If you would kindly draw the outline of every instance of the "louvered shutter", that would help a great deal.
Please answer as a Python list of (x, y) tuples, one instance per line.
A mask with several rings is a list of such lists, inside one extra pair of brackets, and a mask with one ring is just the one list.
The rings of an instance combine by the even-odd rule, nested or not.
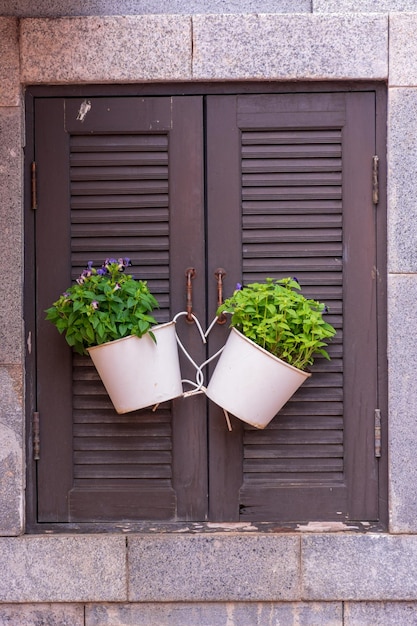
[[(75, 279), (91, 259), (98, 268), (106, 257), (130, 257), (134, 276), (145, 280), (161, 305), (155, 315), (160, 322), (167, 321), (181, 309), (185, 267), (198, 262), (200, 246), (178, 253), (180, 242), (169, 233), (173, 215), (177, 216), (175, 228), (179, 228), (184, 218), (176, 213), (192, 202), (194, 209), (202, 200), (202, 141), (201, 98), (181, 99), (181, 105), (170, 99), (113, 98), (89, 100), (90, 110), (82, 122), (77, 117), (81, 99), (66, 99), (65, 106), (43, 100), (38, 106), (39, 130), (53, 109), (60, 145), (48, 154), (49, 142), (38, 141), (38, 156), (43, 167), (53, 173), (52, 157), (65, 169), (69, 164), (69, 182), (56, 191), (62, 203), (53, 207), (53, 194), (42, 187), (47, 182), (40, 172), (40, 190), (46, 204), (39, 209), (39, 244), (52, 260), (61, 257), (65, 259), (53, 285), (39, 286), (39, 314), (69, 283)], [(206, 476), (205, 455), (196, 461), (193, 452), (186, 457), (181, 451), (182, 441), (181, 431), (187, 425), (187, 413), (175, 429), (175, 402), (123, 415), (117, 415), (89, 357), (73, 355), (58, 334), (40, 319), (39, 363), (41, 380), (64, 380), (64, 396), (54, 401), (54, 390), (39, 389), (39, 409), (43, 431), (43, 448), (39, 466), (39, 521), (108, 521), (152, 519), (176, 519), (180, 516), (187, 517), (187, 501), (192, 497), (195, 511), (205, 505), (205, 490), (199, 485), (199, 494), (194, 493), (192, 482), (199, 483)], [(170, 176), (178, 180), (184, 175), (194, 175), (199, 190), (185, 199), (181, 186), (171, 185)], [(51, 222), (58, 212), (60, 221), (56, 239), (50, 237), (46, 242), (42, 220)], [(189, 231), (198, 241), (202, 208)], [(57, 358), (49, 359), (45, 345), (47, 340), (56, 352)], [(195, 474), (184, 495), (184, 474)], [(56, 472), (54, 489), (48, 484), (46, 473)], [(53, 433), (60, 427), (58, 449), (54, 448)], [(174, 460), (173, 447), (175, 438), (178, 457)]]
[[(34, 151), (38, 174), (38, 207), (35, 218), (37, 280), (36, 407), (40, 418), (41, 450), (36, 472), (38, 501), (36, 516), (41, 524), (60, 522), (110, 522), (112, 528), (142, 520), (185, 520), (295, 522), (315, 520), (372, 520), (377, 518), (378, 469), (374, 454), (374, 411), (377, 406), (376, 245), (375, 211), (371, 199), (371, 167), (375, 146), (375, 97), (373, 91), (303, 93), (154, 97), (35, 98), (35, 132)], [(330, 348), (331, 361), (316, 360), (312, 376), (264, 431), (253, 429), (232, 417), (232, 433), (227, 428), (222, 410), (201, 395), (119, 417), (114, 411), (89, 359), (75, 356), (44, 316), (44, 311), (91, 260), (99, 264), (106, 256), (130, 256), (136, 276), (146, 280), (162, 305), (157, 319), (166, 321), (185, 306), (185, 269), (196, 268), (193, 284), (193, 309), (203, 323), (213, 320), (219, 296), (216, 269), (224, 268), (223, 294), (230, 295), (237, 283), (291, 275), (298, 278), (305, 294), (329, 305), (329, 319), (339, 330)], [(179, 323), (180, 335), (198, 364), (225, 344), (227, 325), (214, 325), (206, 351), (193, 324)], [(184, 377), (193, 377), (193, 370), (183, 361)]]
[[(239, 486), (239, 496), (228, 504), (228, 515), (242, 520), (285, 521), (332, 519), (375, 519), (377, 514), (376, 463), (372, 453), (372, 423), (376, 397), (376, 333), (374, 268), (375, 260), (375, 224), (371, 197), (370, 172), (375, 143), (374, 128), (374, 100), (371, 94), (288, 94), (279, 96), (240, 96), (228, 110), (229, 135), (219, 136), (209, 131), (212, 142), (209, 152), (220, 176), (223, 166), (232, 201), (227, 207), (215, 190), (208, 207), (220, 222), (229, 211), (229, 221), (240, 236), (239, 246), (226, 257), (217, 254), (217, 262), (229, 270), (229, 294), (237, 281), (247, 283), (271, 277), (297, 276), (305, 295), (326, 303), (330, 310), (328, 320), (337, 327), (337, 335), (329, 349), (331, 360), (317, 359), (312, 369), (313, 374), (263, 432), (236, 422), (233, 427), (241, 431), (242, 451), (235, 457), (236, 463), (242, 463), (242, 473), (233, 479), (234, 487)], [(229, 143), (236, 145), (238, 155), (231, 164), (221, 160), (224, 146)], [(224, 467), (231, 454), (230, 443), (226, 443), (226, 454), (213, 452), (212, 464)], [(223, 499), (220, 478), (213, 481), (211, 500)], [(220, 414), (214, 418), (214, 425), (223, 419)], [(217, 125), (214, 114), (208, 122)], [(357, 338), (358, 331), (362, 336), (363, 344)]]

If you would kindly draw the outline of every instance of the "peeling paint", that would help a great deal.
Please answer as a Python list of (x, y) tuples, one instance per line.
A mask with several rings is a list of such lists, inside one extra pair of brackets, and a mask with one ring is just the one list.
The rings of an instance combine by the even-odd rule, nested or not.
[(87, 100), (84, 100), (80, 107), (76, 120), (79, 121), (84, 122), (85, 118), (87, 114), (90, 110), (92, 105), (91, 106), (91, 101)]
[(301, 531), (318, 532), (346, 531), (359, 530), (359, 526), (352, 525), (346, 524), (342, 522), (310, 522), (304, 525), (297, 525), (297, 530)]
[(237, 523), (217, 523), (207, 522), (207, 528), (221, 530), (226, 531), (249, 530), (253, 531), (257, 531), (258, 529), (250, 523), (239, 522)]

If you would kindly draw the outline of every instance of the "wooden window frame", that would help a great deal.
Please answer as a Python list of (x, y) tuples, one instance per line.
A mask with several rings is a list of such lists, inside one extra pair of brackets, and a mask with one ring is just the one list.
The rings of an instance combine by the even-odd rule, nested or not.
[[(379, 271), (377, 299), (378, 367), (378, 389), (382, 422), (381, 455), (379, 462), (379, 504), (380, 518), (378, 522), (344, 524), (347, 530), (350, 526), (363, 531), (386, 530), (388, 522), (387, 498), (388, 486), (388, 467), (387, 460), (388, 438), (387, 366), (386, 362), (387, 344), (387, 280), (386, 276), (387, 256), (386, 244), (387, 238), (386, 215), (386, 128), (387, 108), (386, 85), (378, 83), (253, 83), (241, 82), (221, 85), (205, 83), (126, 85), (38, 86), (28, 87), (26, 93), (26, 116), (27, 142), (25, 158), (25, 304), (26, 336), (35, 332), (34, 289), (35, 279), (33, 231), (34, 227), (34, 212), (31, 208), (31, 164), (34, 152), (34, 135), (33, 120), (34, 102), (37, 97), (150, 96), (201, 95), (238, 95), (268, 93), (281, 93), (371, 91), (375, 94), (376, 108), (376, 153), (379, 157), (379, 182), (380, 188), (377, 225), (377, 264)], [(148, 532), (150, 528), (162, 531), (186, 528), (211, 531), (210, 523), (192, 522), (130, 522), (125, 524), (109, 523), (74, 524), (70, 523), (37, 524), (36, 519), (36, 464), (33, 459), (32, 442), (33, 410), (36, 387), (36, 365), (30, 353), (27, 358), (26, 379), (27, 436), (27, 533), (52, 532), (98, 532), (103, 531)], [(261, 531), (269, 532), (277, 530), (277, 524), (272, 521), (251, 524)], [(285, 524), (285, 528), (291, 531), (298, 529), (298, 524)]]

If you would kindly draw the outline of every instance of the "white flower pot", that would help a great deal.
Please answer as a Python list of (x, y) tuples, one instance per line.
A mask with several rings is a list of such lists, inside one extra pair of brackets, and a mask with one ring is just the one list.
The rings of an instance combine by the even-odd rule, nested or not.
[(183, 392), (182, 386), (178, 352), (175, 330), (175, 323), (171, 322), (156, 326), (151, 329), (156, 339), (156, 344), (148, 333), (141, 338), (131, 336), (89, 348), (88, 351), (116, 410), (120, 414), (151, 406), (181, 396)]
[(300, 370), (286, 363), (265, 350), (247, 338), (233, 327), (206, 390), (206, 395), (226, 411), (257, 428), (265, 428), (272, 419), (301, 385), (311, 374)]

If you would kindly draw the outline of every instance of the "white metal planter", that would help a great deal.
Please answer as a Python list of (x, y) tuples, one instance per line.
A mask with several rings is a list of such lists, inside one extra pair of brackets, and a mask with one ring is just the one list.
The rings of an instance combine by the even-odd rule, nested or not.
[(247, 338), (233, 327), (206, 390), (206, 395), (226, 411), (246, 422), (258, 428), (265, 428), (272, 419), (301, 385), (311, 374), (298, 369), (286, 363), (265, 350)]
[(183, 393), (174, 321), (156, 326), (151, 329), (156, 339), (156, 343), (148, 333), (141, 338), (131, 336), (89, 348), (88, 351), (116, 410), (120, 414), (150, 406), (179, 397)]

